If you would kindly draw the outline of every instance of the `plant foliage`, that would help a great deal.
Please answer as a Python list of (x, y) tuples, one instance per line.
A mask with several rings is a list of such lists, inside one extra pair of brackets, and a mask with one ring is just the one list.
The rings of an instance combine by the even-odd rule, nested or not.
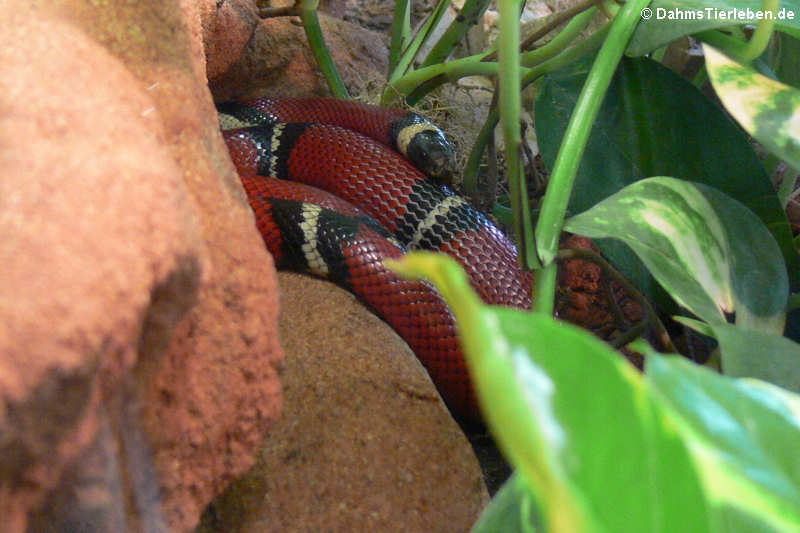
[[(509, 202), (496, 211), (510, 212), (524, 266), (537, 270), (533, 312), (483, 306), (454, 262), (427, 254), (411, 254), (392, 265), (401, 275), (431, 278), (454, 311), (470, 371), (487, 424), (516, 470), (473, 529), (477, 532), (800, 532), (800, 396), (800, 346), (783, 331), (798, 331), (800, 263), (785, 208), (793, 193), (800, 161), (800, 2), (796, 0), (643, 0), (578, 2), (532, 35), (520, 35), (521, 0), (498, 2), (500, 38), (489, 50), (447, 61), (455, 46), (490, 4), (484, 0), (469, 0), (443, 34), (433, 31), (451, 2), (440, 0), (415, 33), (411, 28), (409, 0), (397, 0), (384, 103), (400, 98), (416, 102), (440, 85), (471, 75), (493, 76), (497, 83), (497, 100), (479, 134), (464, 173), (467, 192), (472, 192), (481, 157), (499, 121), (505, 144)], [(581, 330), (552, 318), (559, 237), (566, 230), (595, 238), (607, 257), (654, 301), (660, 310), (716, 342), (722, 372), (698, 366), (676, 355), (659, 355), (643, 340), (629, 346), (646, 355), (645, 373), (639, 373), (610, 347)], [(523, 88), (538, 84), (534, 112), (542, 155), (552, 174), (540, 204), (532, 207), (523, 170), (519, 121)], [(687, 50), (687, 43), (704, 43), (693, 48), (706, 61), (691, 83), (663, 61), (667, 47)], [(312, 45), (338, 94), (343, 88), (319, 35), (315, 14), (304, 13)], [(783, 166), (783, 183), (776, 192), (771, 170)], [(315, 1), (302, 1), (305, 11), (315, 11)]]

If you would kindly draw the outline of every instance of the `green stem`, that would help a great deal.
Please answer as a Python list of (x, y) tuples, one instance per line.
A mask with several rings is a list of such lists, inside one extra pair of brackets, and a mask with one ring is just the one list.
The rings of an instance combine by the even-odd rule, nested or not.
[(439, 0), (435, 9), (419, 30), (407, 48), (402, 51), (402, 54), (398, 61), (389, 78), (389, 83), (393, 84), (411, 68), (412, 61), (416, 56), (420, 48), (429, 37), (432, 31), (437, 25), (450, 3), (450, 0)]
[(557, 264), (553, 262), (536, 271), (534, 291), (533, 294), (533, 311), (551, 316), (554, 314), (554, 296), (556, 287), (557, 275)]
[(391, 77), (392, 73), (396, 71), (403, 49), (408, 41), (410, 33), (410, 4), (409, 0), (396, 0), (391, 32), (391, 41), (389, 53), (389, 62), (387, 78)]
[(541, 207), (540, 215), (536, 230), (536, 235), (539, 257), (543, 263), (549, 264), (555, 257), (567, 206), (580, 162), (594, 121), (617, 66), (631, 36), (640, 19), (642, 9), (648, 5), (650, 0), (628, 0), (617, 13), (613, 20), (607, 37), (590, 71), (575, 107), (561, 145)]
[(596, 11), (595, 4), (599, 3), (598, 0), (584, 0), (553, 15), (551, 19), (541, 28), (525, 38), (521, 45), (521, 49), (524, 50), (530, 47), (538, 40), (546, 35), (556, 27), (565, 21), (582, 12), (589, 10)]
[[(401, 78), (394, 83), (392, 89), (402, 95), (408, 95), (406, 100), (409, 105), (413, 105), (427, 94), (441, 85), (449, 81), (455, 81), (462, 77), (487, 72), (492, 73), (493, 69), (480, 66), (480, 63), (494, 64), (490, 59), (496, 58), (496, 52), (484, 52), (479, 54), (420, 69)], [(550, 42), (538, 49), (520, 55), (523, 75), (530, 73), (529, 69), (561, 53), (586, 27), (596, 12), (596, 8), (592, 8), (577, 16)]]
[(488, 115), (474, 142), (462, 175), (462, 186), (465, 192), (469, 197), (473, 196), (477, 187), (477, 177), (481, 161), (488, 142), (492, 138), (492, 134), (499, 120), (499, 111), (495, 105), (489, 109)]
[(708, 30), (694, 34), (694, 37), (708, 43), (717, 48), (723, 51), (728, 55), (737, 60), (742, 61), (748, 45), (744, 42), (729, 36), (717, 30)]
[(694, 77), (692, 83), (695, 87), (700, 88), (708, 81), (708, 74), (704, 64), (703, 64), (698, 71)]
[(772, 16), (766, 16), (758, 21), (756, 28), (744, 51), (742, 59), (747, 62), (751, 61), (762, 55), (767, 46), (772, 35), (779, 5), (779, 0), (763, 0), (761, 9), (761, 13), (765, 15), (770, 11)]
[(441, 76), (443, 83), (447, 81), (454, 81), (462, 77), (476, 75), (495, 76), (498, 71), (498, 64), (493, 62), (489, 63), (476, 60), (474, 56), (453, 60), (413, 71), (392, 82), (391, 87), (393, 93), (404, 95), (408, 94), (414, 89), (428, 80)]
[(499, 204), (500, 203), (495, 203), (492, 209), (492, 214), (501, 224), (506, 225), (511, 225), (512, 221), (512, 215), (510, 209)]
[(597, 49), (601, 44), (610, 30), (610, 24), (606, 24), (590, 36), (560, 53), (556, 56), (530, 69), (528, 73), (524, 75), (521, 82), (524, 88), (538, 80), (541, 76), (561, 68), (576, 61)]
[(452, 51), (456, 44), (462, 40), (470, 28), (478, 23), (489, 4), (489, 0), (466, 0), (458, 15), (431, 50), (420, 66), (425, 67), (437, 64), (445, 61)]
[(547, 44), (537, 49), (521, 54), (521, 64), (527, 67), (533, 67), (557, 55), (573, 43), (580, 34), (588, 25), (597, 12), (597, 7), (591, 7), (576, 16)]
[(349, 94), (340, 76), (327, 47), (320, 27), (317, 12), (317, 0), (305, 1), (301, 3), (299, 15), (301, 19), (310, 47), (319, 67), (326, 79), (333, 94), (336, 98), (349, 99)]
[[(522, 77), (521, 84), (523, 88), (533, 83), (542, 76), (580, 59), (597, 48), (608, 33), (609, 25), (607, 24), (589, 37), (554, 57), (531, 69)], [(462, 185), (468, 194), (475, 190), (478, 171), (482, 157), (486, 147), (486, 142), (499, 121), (499, 112), (495, 106), (489, 110), (487, 118), (474, 143), (464, 170)]]
[(524, 268), (534, 268), (539, 266), (536, 258), (526, 185), (522, 175), (520, 152), (521, 144), (520, 119), (521, 99), (519, 49), (519, 16), (521, 1), (509, 1), (499, 2), (498, 71), (498, 103), (501, 125), (505, 141), (507, 177), (509, 185), (509, 192), (514, 222), (514, 232), (517, 239), (520, 261)]
[[(520, 45), (520, 50), (525, 50), (531, 47), (537, 41), (549, 33), (558, 26), (575, 15), (592, 7), (593, 5), (598, 3), (598, 0), (585, 0), (580, 3), (570, 7), (553, 15), (547, 20), (546, 24), (527, 37)], [(492, 61), (496, 59), (496, 51), (491, 51), (484, 59), (484, 61)]]

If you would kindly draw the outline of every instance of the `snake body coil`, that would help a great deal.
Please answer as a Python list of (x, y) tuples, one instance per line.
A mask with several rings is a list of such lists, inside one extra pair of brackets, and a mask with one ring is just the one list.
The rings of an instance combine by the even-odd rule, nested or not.
[[(255, 214), (259, 229), (278, 266), (307, 270), (343, 285), (369, 305), (402, 336), (424, 364), (450, 408), (471, 420), (480, 418), (451, 315), (436, 291), (427, 283), (404, 281), (384, 268), (383, 258), (401, 256), (405, 251), (420, 248), (444, 251), (457, 259), (466, 270), (474, 288), (488, 304), (530, 308), (531, 276), (520, 270), (514, 245), (483, 215), (439, 181), (448, 175), (453, 151), (440, 131), (420, 115), (333, 99), (264, 99), (253, 102), (220, 106), (220, 114), (223, 133)], [(438, 180), (429, 179), (394, 150), (404, 152)]]

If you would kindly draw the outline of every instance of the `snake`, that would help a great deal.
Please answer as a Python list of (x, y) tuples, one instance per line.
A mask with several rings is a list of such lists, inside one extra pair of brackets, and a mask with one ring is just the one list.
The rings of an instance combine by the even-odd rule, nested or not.
[(426, 282), (401, 279), (383, 265), (386, 258), (399, 258), (409, 250), (424, 249), (444, 252), (455, 258), (465, 270), (472, 286), (486, 304), (530, 309), (532, 275), (520, 268), (515, 246), (494, 223), (451, 188), (454, 149), (442, 131), (424, 116), (413, 112), (332, 98), (262, 98), (250, 101), (218, 104), (218, 112), (223, 136), (255, 216), (256, 225), (277, 267), (304, 271), (329, 279), (353, 293), (399, 334), (419, 358), (451, 411), (464, 420), (481, 421), (480, 411), (470, 379), (452, 313), (434, 287)]

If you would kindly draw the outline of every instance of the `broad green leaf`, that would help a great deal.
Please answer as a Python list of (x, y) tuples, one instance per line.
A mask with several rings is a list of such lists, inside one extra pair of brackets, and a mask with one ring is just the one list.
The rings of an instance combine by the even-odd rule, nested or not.
[(714, 337), (719, 341), (723, 372), (730, 377), (748, 377), (761, 379), (795, 392), (800, 392), (800, 345), (782, 336), (747, 329), (727, 324), (708, 325), (682, 317), (676, 317), (677, 320), (702, 333)]
[[(633, 56), (642, 55), (684, 36), (703, 31), (734, 25), (755, 24), (757, 20), (736, 19), (726, 15), (730, 14), (732, 9), (738, 10), (748, 17), (748, 8), (754, 14), (762, 10), (762, 0), (653, 0), (649, 6), (653, 16), (639, 24), (628, 46), (626, 53)], [(781, 0), (775, 27), (792, 33), (800, 31), (800, 1), (796, 0)], [(737, 11), (733, 16), (739, 16)], [(683, 19), (677, 18), (683, 15)]]
[(535, 533), (543, 531), (538, 525), (539, 521), (535, 508), (535, 502), (531, 490), (522, 478), (514, 473), (495, 495), (490, 504), (484, 511), (472, 530), (472, 533)]
[(775, 32), (764, 57), (770, 68), (775, 74), (778, 80), (786, 84), (794, 87), (800, 89), (800, 39), (782, 32)]
[(751, 531), (800, 532), (800, 462), (797, 445), (800, 440), (800, 397), (758, 380), (728, 378), (693, 364), (679, 357), (661, 357), (645, 347), (647, 353), (646, 379), (680, 419), (681, 433), (688, 437), (692, 454), (699, 468), (720, 531), (740, 532)]
[(703, 46), (709, 76), (716, 92), (727, 109), (743, 128), (772, 152), (796, 168), (800, 168), (800, 90), (788, 86), (760, 74), (730, 59), (722, 53), (709, 45)]
[(649, 394), (640, 374), (606, 345), (580, 329), (540, 314), (482, 305), (454, 260), (431, 254), (414, 253), (391, 265), (405, 275), (425, 275), (434, 281), (454, 312), (473, 383), (481, 400), (484, 416), (503, 451), (536, 494), (548, 532), (671, 533), (679, 523), (683, 532), (710, 531), (704, 497), (686, 449), (669, 416)]
[[(712, 103), (692, 85), (661, 65), (646, 59), (628, 59), (621, 62), (594, 126), (581, 163), (570, 203), (571, 213), (584, 211), (631, 183), (650, 176), (671, 176), (712, 186), (739, 201), (756, 214), (771, 232), (780, 247), (794, 287), (800, 286), (800, 265), (787, 218), (768, 176), (744, 132), (716, 105)], [(552, 166), (571, 112), (586, 75), (586, 65), (578, 64), (546, 78), (537, 96), (536, 107), (537, 134), (544, 161)], [(623, 272), (652, 298), (657, 295), (652, 279), (632, 253), (623, 251), (624, 246), (601, 241), (597, 245)]]
[(785, 265), (781, 259), (781, 252), (771, 235), (760, 220), (745, 206), (723, 193), (711, 187), (695, 184), (704, 196), (725, 229), (730, 249), (731, 272), (735, 303), (736, 324), (747, 328), (774, 332), (779, 334), (783, 332), (785, 321), (785, 308), (789, 291), (789, 282)]
[(726, 315), (736, 313), (737, 319), (749, 327), (782, 333), (788, 282), (780, 251), (769, 233), (757, 217), (736, 201), (709, 187), (666, 177), (643, 179), (630, 185), (586, 211), (567, 220), (564, 227), (568, 231), (594, 238), (616, 238), (629, 245), (675, 300), (711, 325), (725, 323)]

